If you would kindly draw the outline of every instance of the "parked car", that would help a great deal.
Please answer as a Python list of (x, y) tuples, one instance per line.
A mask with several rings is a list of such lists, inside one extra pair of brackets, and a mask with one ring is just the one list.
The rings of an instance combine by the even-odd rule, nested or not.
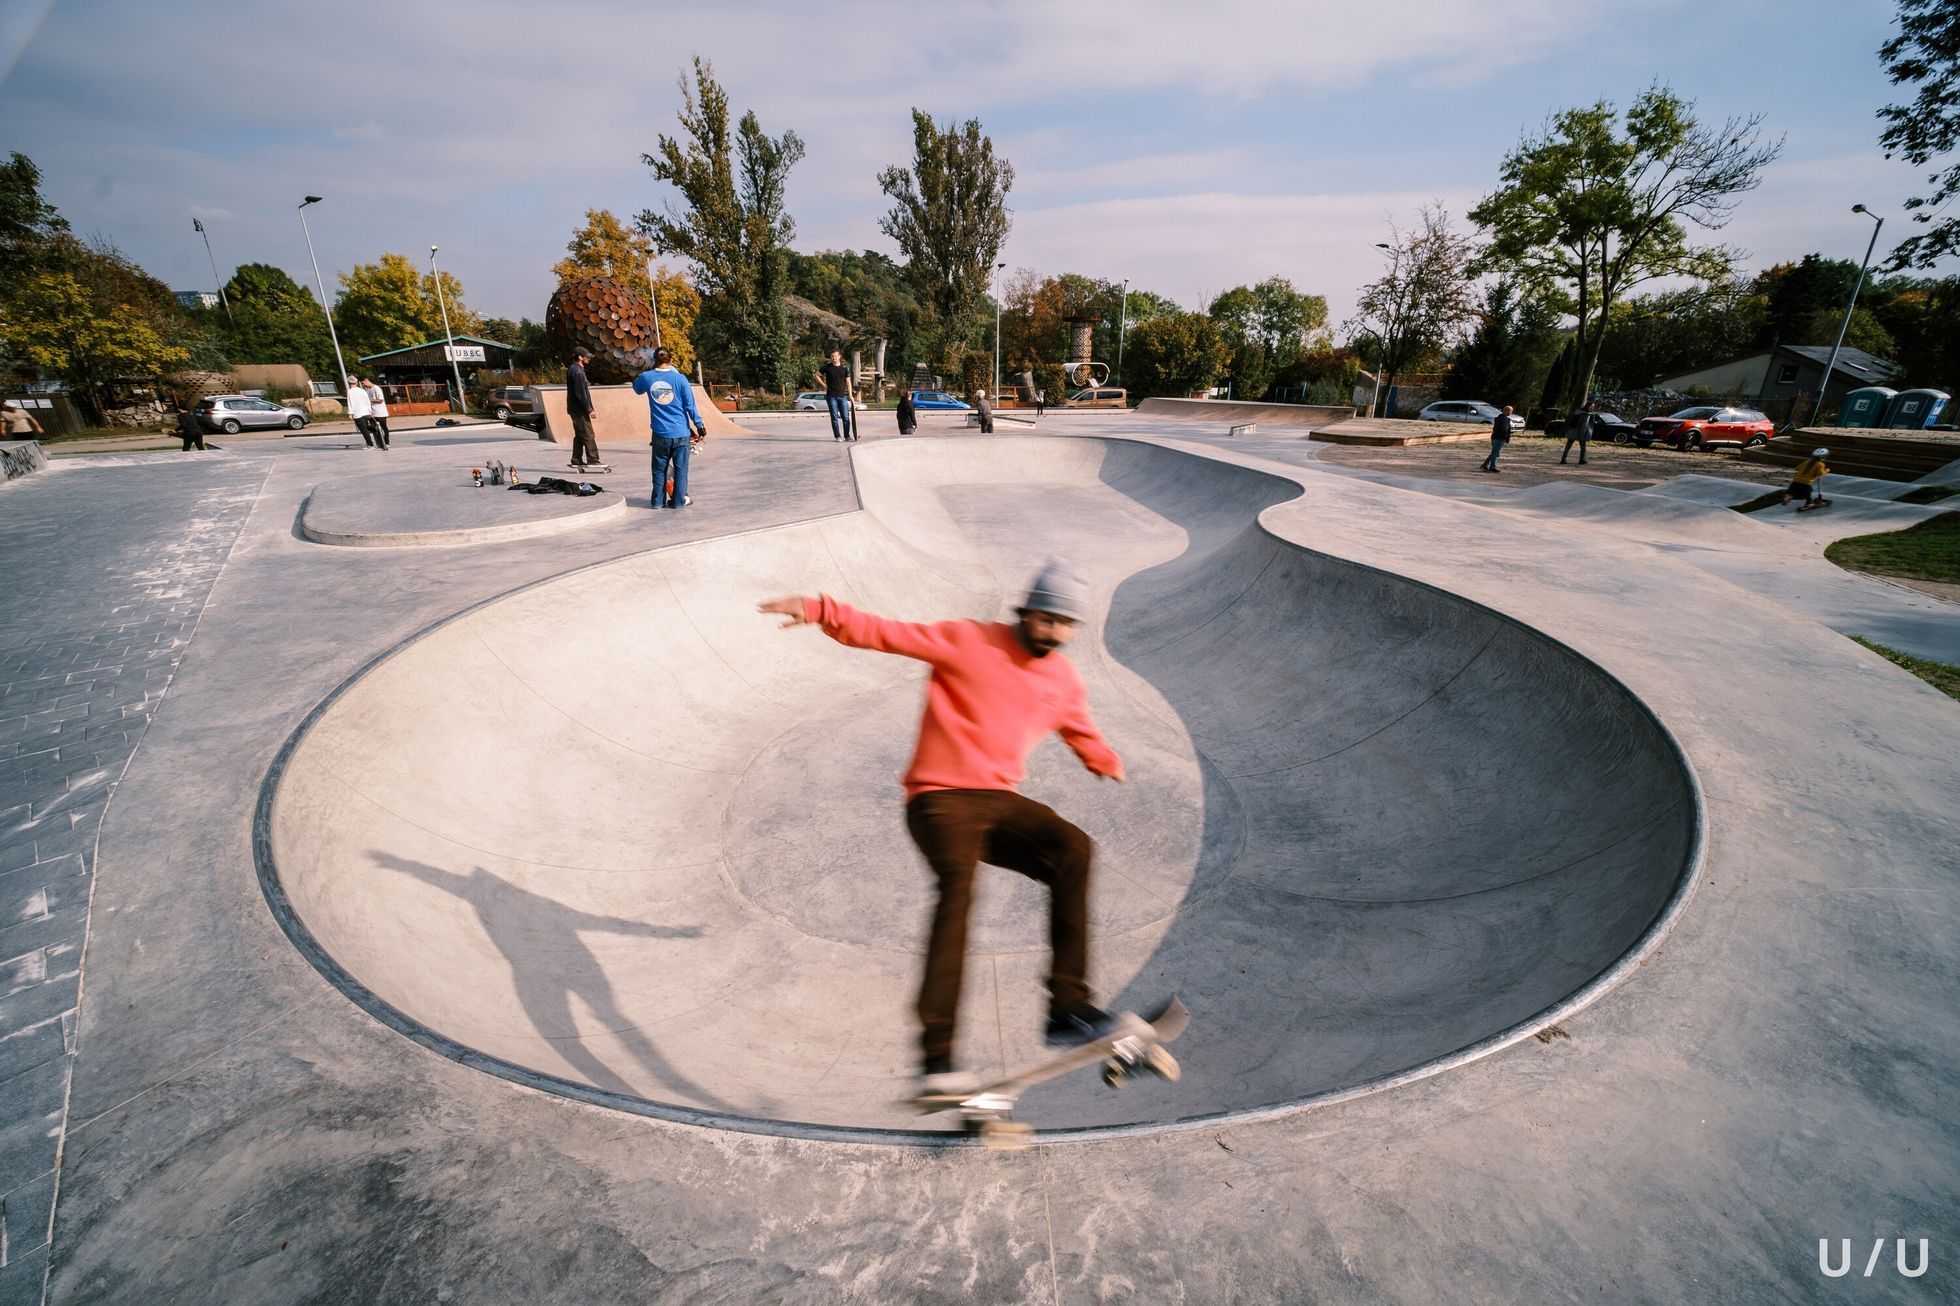
[(1500, 408), (1481, 401), (1438, 401), (1427, 406), (1418, 413), (1417, 420), (1491, 424), (1501, 412)]
[(217, 395), (200, 398), (193, 411), (199, 423), (207, 430), (234, 434), (244, 429), (282, 427), (297, 430), (303, 429), (310, 420), (305, 410), (243, 395)]
[(915, 410), (939, 410), (968, 411), (970, 406), (950, 393), (939, 390), (921, 390), (911, 392)]
[(507, 386), (491, 388), (484, 400), (484, 409), (498, 420), (508, 422), (516, 415), (541, 415), (539, 407), (531, 390), (527, 387)]
[[(793, 405), (793, 411), (827, 411), (827, 397), (825, 392), (819, 391), (798, 392)], [(866, 405), (861, 401), (854, 401), (854, 408), (858, 411), (866, 411)]]
[[(1643, 447), (1651, 443), (1651, 439), (1641, 439), (1635, 424), (1611, 412), (1595, 412), (1593, 439), (1609, 440), (1622, 445), (1638, 441)], [(1559, 417), (1548, 421), (1545, 428), (1547, 435), (1560, 439), (1565, 435), (1570, 419)]]
[(1760, 411), (1744, 408), (1700, 406), (1681, 410), (1669, 416), (1644, 418), (1639, 424), (1634, 437), (1642, 446), (1658, 442), (1683, 450), (1697, 450), (1720, 445), (1743, 448), (1765, 445), (1775, 435), (1774, 423)]
[(1102, 387), (1079, 390), (1068, 399), (1067, 404), (1072, 407), (1094, 407), (1127, 408), (1127, 392), (1125, 388)]

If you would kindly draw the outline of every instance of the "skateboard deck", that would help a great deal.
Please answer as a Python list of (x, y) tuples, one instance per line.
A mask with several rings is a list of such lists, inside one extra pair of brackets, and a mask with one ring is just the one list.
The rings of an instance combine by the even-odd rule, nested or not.
[(585, 473), (611, 474), (612, 470), (611, 465), (597, 464), (568, 464), (568, 469)]
[(1032, 1140), (1033, 1125), (1012, 1118), (1019, 1097), (1037, 1085), (1101, 1062), (1104, 1084), (1117, 1088), (1139, 1069), (1175, 1083), (1181, 1073), (1179, 1064), (1164, 1046), (1180, 1035), (1189, 1023), (1189, 1012), (1175, 996), (1160, 1009), (1148, 1017), (1125, 1011), (1117, 1015), (1111, 1033), (1088, 1043), (1056, 1051), (1050, 1056), (1017, 1069), (967, 1094), (927, 1094), (910, 1097), (907, 1103), (923, 1114), (957, 1110), (967, 1131), (976, 1134), (990, 1147), (1020, 1147)]

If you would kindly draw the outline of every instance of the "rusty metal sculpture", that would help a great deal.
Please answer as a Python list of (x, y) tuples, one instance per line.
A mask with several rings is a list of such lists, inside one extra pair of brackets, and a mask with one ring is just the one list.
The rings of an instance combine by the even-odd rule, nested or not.
[(591, 381), (598, 384), (621, 384), (653, 366), (656, 328), (648, 302), (615, 280), (598, 274), (563, 281), (550, 299), (545, 316), (546, 334), (556, 357), (569, 363), (576, 348), (585, 347), (593, 354), (586, 370)]

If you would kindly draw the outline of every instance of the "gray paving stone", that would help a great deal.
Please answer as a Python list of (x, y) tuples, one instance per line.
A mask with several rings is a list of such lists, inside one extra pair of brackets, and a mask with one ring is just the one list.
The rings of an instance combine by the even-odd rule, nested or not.
[(68, 1048), (62, 1021), (58, 1018), (23, 1030), (0, 1039), (0, 1083), (64, 1055)]
[(24, 1253), (17, 1257), (10, 1255), (7, 1264), (0, 1268), (0, 1306), (37, 1306), (42, 1300), (50, 1248), (45, 1244)]
[(56, 1175), (50, 1170), (0, 1195), (0, 1226), (4, 1228), (9, 1261), (47, 1244), (56, 1186)]

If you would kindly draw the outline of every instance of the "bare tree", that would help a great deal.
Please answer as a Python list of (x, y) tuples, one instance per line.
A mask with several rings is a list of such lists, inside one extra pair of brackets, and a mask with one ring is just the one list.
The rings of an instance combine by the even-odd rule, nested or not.
[(1611, 306), (1634, 287), (1656, 278), (1678, 276), (1713, 282), (1729, 278), (1741, 253), (1725, 246), (1691, 246), (1686, 224), (1713, 231), (1727, 225), (1740, 195), (1758, 186), (1762, 170), (1781, 153), (1782, 141), (1760, 144), (1761, 115), (1728, 119), (1718, 127), (1696, 122), (1692, 105), (1661, 85), (1643, 92), (1626, 112), (1623, 132), (1610, 102), (1556, 113), (1540, 137), (1527, 139), (1502, 162), (1500, 187), (1472, 210), (1469, 217), (1492, 236), (1478, 269), (1508, 273), (1577, 319), (1579, 398), (1589, 395)]
[(1362, 287), (1355, 316), (1345, 325), (1350, 334), (1365, 333), (1375, 337), (1382, 393), (1392, 388), (1398, 377), (1455, 342), (1479, 314), (1471, 267), (1477, 253), (1473, 240), (1454, 231), (1449, 215), (1438, 203), (1422, 206), (1417, 227), (1406, 232), (1391, 225), (1392, 240), (1385, 245), (1389, 266), (1383, 277)]

